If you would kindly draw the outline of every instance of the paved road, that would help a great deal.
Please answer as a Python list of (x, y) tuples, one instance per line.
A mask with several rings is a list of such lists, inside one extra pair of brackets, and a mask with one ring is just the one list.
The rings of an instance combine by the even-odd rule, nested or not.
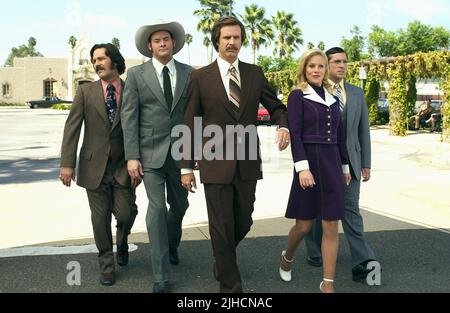
[[(83, 189), (77, 187), (65, 188), (57, 181), (59, 147), (62, 136), (62, 130), (67, 113), (50, 110), (0, 109), (0, 212), (2, 216), (0, 225), (0, 292), (55, 292), (147, 292), (151, 283), (148, 241), (145, 232), (145, 215), (146, 199), (143, 187), (138, 190), (138, 203), (140, 210), (131, 239), (137, 246), (137, 250), (131, 253), (131, 265), (125, 269), (120, 269), (118, 284), (106, 290), (96, 283), (96, 259), (94, 254), (83, 254), (51, 256), (1, 257), (12, 251), (5, 248), (31, 245), (44, 246), (49, 245), (66, 246), (92, 243), (89, 210)], [(367, 236), (383, 266), (382, 285), (374, 288), (350, 281), (350, 257), (346, 242), (342, 238), (338, 265), (336, 287), (340, 292), (450, 292), (449, 272), (450, 256), (449, 247), (450, 207), (447, 195), (450, 185), (450, 145), (439, 141), (439, 135), (425, 133), (411, 134), (404, 138), (390, 137), (386, 128), (372, 129), (373, 155), (373, 179), (363, 185), (361, 201), (366, 223)], [(304, 260), (303, 248), (298, 251), (293, 283), (282, 283), (277, 276), (277, 263), (291, 223), (282, 217), (285, 208), (291, 180), (291, 159), (289, 151), (278, 153), (275, 148), (273, 127), (259, 128), (262, 143), (264, 163), (264, 179), (258, 183), (254, 217), (256, 221), (249, 238), (239, 248), (238, 255), (244, 281), (244, 289), (249, 292), (316, 292), (321, 275), (320, 270), (309, 267)], [(182, 263), (173, 270), (175, 292), (216, 292), (217, 286), (211, 275), (211, 250), (206, 223), (206, 211), (201, 185), (198, 192), (189, 198), (191, 205), (184, 223), (185, 227), (181, 251)], [(66, 282), (67, 266), (68, 261), (79, 261), (82, 269), (82, 286), (69, 287)]]

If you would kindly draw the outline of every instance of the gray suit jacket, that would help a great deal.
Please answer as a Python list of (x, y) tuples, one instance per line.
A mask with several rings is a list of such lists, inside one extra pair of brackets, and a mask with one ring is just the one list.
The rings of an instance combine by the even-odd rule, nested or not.
[(187, 99), (187, 88), (192, 68), (185, 64), (175, 61), (177, 75), (176, 87), (173, 99), (172, 107), (170, 112), (165, 100), (163, 91), (160, 86), (156, 72), (151, 60), (143, 64), (133, 67), (128, 70), (126, 83), (123, 95), (121, 114), (122, 127), (124, 135), (125, 157), (126, 160), (140, 160), (144, 169), (149, 168), (157, 169), (163, 166), (170, 148), (171, 140), (171, 131), (174, 126), (182, 123), (185, 106)]
[(371, 168), (371, 151), (370, 132), (368, 118), (368, 110), (363, 90), (356, 86), (346, 83), (345, 84), (345, 88), (347, 97), (346, 104), (346, 108), (343, 115), (343, 120), (346, 130), (346, 140), (348, 153), (351, 167), (355, 176), (354, 179), (361, 180), (361, 168)]

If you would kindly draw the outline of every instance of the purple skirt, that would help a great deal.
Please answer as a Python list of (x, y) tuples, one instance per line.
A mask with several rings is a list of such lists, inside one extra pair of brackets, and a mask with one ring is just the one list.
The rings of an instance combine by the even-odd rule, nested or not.
[(338, 147), (337, 145), (318, 144), (306, 144), (305, 142), (304, 146), (309, 164), (310, 170), (314, 178), (316, 185), (312, 188), (302, 189), (299, 180), (299, 174), (294, 171), (294, 175), (285, 217), (295, 219), (309, 220), (317, 218), (325, 220), (339, 220), (344, 218), (345, 214), (344, 194), (345, 190), (345, 184), (342, 169), (342, 165)]

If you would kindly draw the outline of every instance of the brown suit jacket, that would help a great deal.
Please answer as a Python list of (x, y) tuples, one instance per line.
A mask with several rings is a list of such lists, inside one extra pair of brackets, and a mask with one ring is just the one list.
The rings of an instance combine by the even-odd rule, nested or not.
[[(62, 145), (60, 167), (76, 167), (77, 148), (82, 125), (84, 121), (84, 136), (79, 159), (77, 184), (87, 189), (94, 190), (98, 188), (103, 178), (108, 160), (110, 157), (114, 176), (117, 182), (124, 186), (130, 186), (130, 179), (127, 171), (124, 153), (123, 135), (120, 120), (120, 103), (118, 103), (118, 107), (113, 125), (110, 127), (108, 122), (104, 96), (102, 86), (100, 81), (80, 85), (78, 89), (65, 125)], [(122, 91), (124, 84), (122, 80)]]
[[(194, 124), (194, 117), (202, 117), (203, 128), (209, 125), (218, 125), (222, 130), (226, 130), (226, 125), (242, 125), (246, 127), (250, 125), (256, 125), (259, 102), (268, 109), (274, 124), (287, 128), (287, 122), (286, 107), (276, 96), (274, 91), (268, 83), (261, 69), (257, 66), (239, 61), (239, 67), (241, 82), (241, 97), (239, 115), (235, 114), (230, 105), (228, 96), (224, 87), (217, 62), (192, 72), (191, 80), (188, 90), (188, 100), (183, 121), (190, 129), (193, 136)], [(237, 168), (239, 168), (240, 178), (244, 180), (256, 180), (262, 178), (261, 161), (259, 150), (259, 138), (258, 143), (257, 160), (248, 160), (249, 142), (248, 137), (245, 143), (246, 159), (237, 161), (236, 157), (232, 160), (207, 160), (203, 158), (199, 160), (200, 177), (202, 183), (223, 184), (229, 184), (233, 179)], [(190, 160), (183, 160), (179, 163), (180, 168), (193, 168), (194, 152), (193, 139), (191, 149), (192, 154)], [(226, 153), (226, 136), (224, 135), (221, 149)], [(211, 138), (202, 136), (202, 147)]]

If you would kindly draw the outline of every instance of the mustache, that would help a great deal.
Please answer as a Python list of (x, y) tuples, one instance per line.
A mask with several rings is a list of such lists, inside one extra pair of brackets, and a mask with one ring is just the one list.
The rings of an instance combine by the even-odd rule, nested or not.
[(105, 70), (105, 68), (103, 66), (99, 65), (95, 67), (95, 72), (97, 73), (101, 70)]

